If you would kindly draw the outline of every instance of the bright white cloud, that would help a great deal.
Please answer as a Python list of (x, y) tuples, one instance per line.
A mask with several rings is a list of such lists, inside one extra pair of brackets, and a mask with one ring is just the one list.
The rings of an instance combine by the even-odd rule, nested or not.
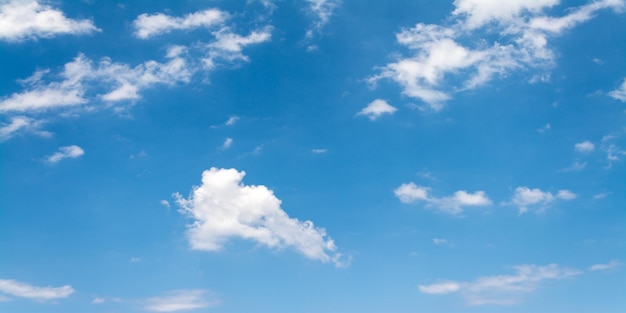
[(34, 0), (11, 0), (0, 3), (0, 40), (13, 41), (42, 37), (45, 38), (63, 34), (85, 34), (100, 31), (90, 20), (78, 20), (68, 19), (63, 12), (48, 5), (42, 4), (38, 1)]
[(20, 133), (33, 133), (42, 137), (49, 137), (53, 135), (49, 132), (41, 130), (39, 129), (43, 123), (42, 121), (36, 120), (23, 116), (14, 116), (9, 123), (3, 124), (0, 128), (0, 142), (7, 140)]
[(47, 162), (52, 163), (56, 163), (64, 159), (69, 158), (77, 158), (83, 155), (84, 155), (84, 150), (80, 147), (76, 145), (72, 145), (70, 146), (64, 146), (59, 148), (57, 152), (51, 155), (46, 158)]
[(226, 138), (223, 143), (222, 146), (223, 149), (227, 149), (231, 147), (233, 143), (233, 139), (231, 138)]
[(286, 212), (281, 209), (281, 201), (275, 196), (273, 192), (263, 185), (244, 185), (242, 182), (245, 172), (240, 172), (235, 169), (224, 169), (212, 168), (203, 172), (202, 177), (202, 185), (194, 187), (188, 199), (176, 194), (177, 202), (181, 208), (181, 212), (194, 220), (190, 226), (187, 233), (191, 249), (213, 251), (219, 250), (226, 241), (237, 237), (254, 241), (260, 244), (276, 248), (289, 247), (293, 248), (308, 258), (325, 262), (334, 262), (336, 266), (341, 266), (341, 254), (336, 252), (337, 248), (331, 238), (327, 236), (326, 231), (322, 228), (315, 227), (311, 221), (302, 221), (288, 216)]
[(556, 196), (549, 192), (545, 192), (537, 188), (531, 189), (522, 185), (522, 187), (517, 187), (511, 201), (511, 203), (519, 208), (519, 214), (527, 213), (530, 208), (536, 208), (536, 212), (541, 212), (547, 208), (549, 204), (558, 199), (565, 200), (572, 200), (576, 198), (576, 195), (572, 192), (568, 190), (559, 190)]
[(0, 293), (12, 296), (37, 300), (51, 300), (69, 297), (74, 291), (74, 290), (71, 286), (67, 285), (60, 287), (41, 287), (35, 286), (9, 279), (0, 279)]
[(394, 190), (394, 194), (404, 203), (415, 203), (421, 201), (426, 202), (428, 207), (434, 207), (437, 211), (454, 215), (462, 214), (464, 207), (475, 206), (488, 206), (492, 204), (491, 200), (489, 199), (484, 191), (478, 191), (474, 193), (469, 193), (463, 190), (457, 191), (451, 196), (441, 198), (429, 196), (430, 188), (416, 185), (412, 182), (403, 184)]
[(386, 114), (390, 115), (394, 113), (397, 109), (389, 104), (384, 100), (380, 99), (376, 99), (367, 105), (367, 106), (357, 113), (357, 115), (362, 115), (366, 116), (373, 121)]
[(601, 271), (614, 269), (618, 267), (623, 265), (624, 264), (616, 260), (613, 260), (608, 263), (600, 264), (595, 264), (589, 267), (589, 270), (592, 271)]
[(622, 102), (626, 102), (626, 78), (625, 78), (620, 86), (616, 89), (608, 93), (608, 95), (615, 99), (620, 101)]
[(483, 305), (487, 304), (506, 305), (520, 302), (525, 294), (535, 291), (544, 280), (559, 280), (579, 275), (583, 272), (575, 269), (565, 268), (555, 264), (550, 264), (545, 266), (527, 265), (514, 266), (515, 275), (504, 275), (480, 277), (473, 281), (469, 282), (457, 282), (449, 281), (441, 282), (430, 285), (420, 285), (419, 289), (422, 293), (433, 294), (439, 294), (460, 293), (469, 305)]
[(223, 24), (228, 17), (228, 13), (215, 9), (209, 9), (189, 14), (182, 17), (174, 17), (160, 13), (154, 14), (140, 14), (133, 23), (135, 30), (135, 35), (141, 39), (145, 39), (167, 33), (173, 30), (190, 30), (202, 27), (209, 28)]
[(341, 2), (340, 0), (306, 0), (309, 5), (308, 9), (311, 14), (315, 16), (315, 21), (307, 31), (306, 36), (308, 38), (312, 38), (315, 33), (318, 32), (329, 22), (330, 18), (336, 9), (340, 6)]
[(219, 31), (213, 32), (216, 40), (210, 43), (205, 46), (206, 55), (202, 60), (203, 64), (206, 69), (213, 69), (219, 60), (227, 61), (229, 64), (238, 61), (248, 62), (249, 58), (242, 53), (243, 48), (248, 46), (265, 42), (271, 40), (271, 27), (268, 26), (263, 28), (253, 31), (247, 36), (243, 36), (231, 32), (228, 28), (224, 28)]
[(581, 153), (587, 153), (591, 152), (595, 149), (595, 145), (589, 141), (583, 141), (583, 142), (575, 144), (575, 150)]
[(166, 295), (161, 297), (155, 297), (145, 300), (145, 304), (144, 309), (149, 311), (160, 312), (172, 312), (197, 309), (203, 308), (214, 307), (220, 304), (219, 299), (215, 298), (208, 290), (178, 290), (170, 292)]
[[(417, 24), (414, 28), (404, 29), (396, 35), (398, 43), (409, 48), (410, 54), (381, 68), (380, 73), (369, 78), (369, 82), (373, 84), (382, 79), (390, 79), (401, 86), (405, 95), (424, 101), (433, 111), (441, 110), (447, 100), (451, 99), (452, 93), (475, 88), (488, 82), (496, 76), (503, 76), (515, 70), (539, 69), (544, 72), (553, 65), (555, 57), (548, 44), (550, 37), (559, 36), (566, 30), (592, 18), (597, 11), (608, 8), (620, 13), (624, 6), (621, 0), (595, 1), (569, 11), (567, 15), (557, 18), (544, 15), (544, 10), (558, 3), (558, 0), (502, 1), (492, 0), (458, 0), (454, 3), (456, 8), (452, 13), (452, 25), (448, 27), (437, 25)], [(448, 77), (453, 77), (462, 84), (450, 84)], [(464, 45), (460, 42), (472, 42), (477, 44), (471, 46)], [(536, 77), (549, 77), (545, 72)]]
[(229, 118), (226, 123), (227, 126), (231, 126), (235, 124), (240, 118), (237, 116), (233, 116), (229, 117)]

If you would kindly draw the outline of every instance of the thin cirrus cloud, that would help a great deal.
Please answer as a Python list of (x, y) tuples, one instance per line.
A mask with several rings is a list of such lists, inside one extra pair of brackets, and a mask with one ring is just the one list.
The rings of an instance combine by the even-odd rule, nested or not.
[(567, 201), (575, 199), (578, 196), (569, 190), (559, 190), (555, 196), (550, 192), (535, 188), (532, 189), (525, 186), (516, 187), (514, 194), (511, 199), (510, 203), (518, 207), (520, 215), (526, 213), (531, 209), (535, 210), (535, 212), (540, 213), (544, 211), (554, 200), (563, 200)]
[[(401, 86), (403, 95), (421, 100), (432, 110), (437, 111), (443, 109), (446, 101), (452, 98), (452, 93), (475, 88), (485, 84), (497, 76), (503, 76), (515, 71), (536, 69), (544, 72), (550, 69), (555, 62), (555, 54), (549, 46), (549, 39), (561, 35), (577, 25), (590, 19), (601, 9), (611, 9), (619, 14), (624, 8), (624, 2), (613, 0), (594, 1), (582, 6), (569, 10), (565, 16), (559, 17), (546, 16), (545, 11), (557, 4), (559, 0), (523, 1), (519, 0), (503, 3), (495, 1), (459, 0), (454, 2), (455, 8), (450, 18), (451, 26), (419, 23), (415, 27), (401, 30), (396, 36), (397, 42), (409, 49), (410, 54), (380, 68), (380, 72), (368, 78), (369, 82), (374, 85), (381, 80), (391, 80)], [(447, 78), (455, 76), (455, 81), (463, 81), (460, 85), (449, 83)], [(462, 45), (468, 40), (479, 44), (472, 46)]]
[(623, 265), (623, 263), (616, 260), (611, 260), (610, 262), (601, 264), (595, 264), (590, 266), (589, 269), (591, 271), (602, 271), (611, 270)]
[(76, 35), (83, 34), (87, 34), (101, 31), (89, 20), (76, 20), (67, 18), (63, 12), (49, 5), (43, 4), (35, 0), (9, 0), (0, 4), (0, 40), (13, 41), (21, 41), (27, 39), (46, 38), (58, 35), (69, 34)]
[(70, 146), (64, 146), (59, 148), (57, 152), (47, 157), (46, 160), (49, 163), (57, 163), (63, 159), (72, 158), (77, 158), (84, 155), (84, 150), (80, 147), (76, 145), (72, 145)]
[(376, 99), (367, 105), (367, 106), (357, 113), (357, 115), (361, 115), (366, 116), (373, 121), (379, 118), (384, 115), (390, 115), (396, 112), (398, 109), (390, 105), (387, 101), (380, 99)]
[(67, 285), (59, 287), (42, 287), (36, 286), (10, 279), (0, 279), (0, 293), (10, 296), (41, 301), (59, 299), (68, 297), (75, 292), (71, 286)]
[(622, 102), (626, 102), (626, 78), (625, 78), (620, 86), (614, 90), (608, 93), (609, 96), (613, 98)]
[(19, 134), (24, 133), (32, 133), (42, 137), (51, 137), (52, 133), (39, 129), (43, 126), (43, 121), (39, 120), (35, 120), (24, 116), (15, 116), (11, 118), (9, 123), (7, 123), (0, 127), (0, 142), (5, 141)]
[(320, 32), (323, 27), (329, 22), (331, 17), (336, 9), (341, 5), (341, 1), (337, 0), (307, 0), (308, 6), (309, 4), (308, 11), (309, 13), (314, 16), (314, 21), (307, 31), (305, 36), (308, 38), (312, 38), (316, 33)]
[(509, 305), (521, 302), (526, 294), (533, 292), (538, 288), (543, 281), (550, 280), (560, 280), (576, 276), (583, 273), (579, 270), (563, 267), (557, 264), (551, 264), (544, 266), (540, 266), (532, 265), (521, 265), (513, 267), (515, 271), (515, 275), (503, 275), (479, 277), (473, 281), (467, 282), (443, 281), (429, 285), (419, 285), (418, 288), (421, 293), (439, 295), (458, 293), (463, 297), (468, 305)]
[(433, 207), (436, 211), (453, 215), (458, 215), (462, 213), (465, 207), (477, 207), (488, 206), (492, 204), (491, 200), (489, 199), (484, 191), (478, 191), (474, 193), (469, 193), (463, 190), (456, 191), (453, 195), (446, 197), (434, 197), (429, 195), (430, 189), (429, 187), (419, 186), (412, 182), (403, 184), (394, 190), (394, 193), (402, 203), (414, 203), (423, 202), (427, 204), (427, 207)]
[(164, 296), (148, 298), (144, 302), (144, 310), (156, 312), (170, 312), (183, 311), (197, 309), (214, 307), (220, 304), (220, 300), (213, 296), (211, 292), (207, 290), (201, 290), (198, 289), (194, 290), (177, 290), (169, 292)]
[(242, 182), (245, 172), (234, 169), (224, 169), (212, 168), (203, 172), (202, 177), (202, 184), (193, 188), (189, 198), (185, 199), (179, 194), (175, 194), (178, 204), (181, 208), (181, 212), (194, 221), (189, 226), (187, 234), (191, 248), (196, 250), (217, 251), (231, 238), (244, 238), (272, 248), (291, 247), (309, 259), (317, 260), (323, 262), (332, 262), (337, 266), (344, 266), (345, 264), (332, 239), (328, 237), (325, 230), (316, 226), (310, 221), (302, 221), (288, 216), (286, 212), (281, 209), (281, 201), (275, 196), (273, 192), (263, 185), (244, 185)]
[(210, 28), (221, 24), (229, 17), (228, 13), (222, 11), (217, 9), (209, 9), (188, 14), (183, 17), (174, 17), (160, 13), (154, 14), (140, 14), (133, 23), (135, 30), (135, 35), (139, 38), (144, 39), (168, 33), (174, 30), (190, 30), (198, 28)]

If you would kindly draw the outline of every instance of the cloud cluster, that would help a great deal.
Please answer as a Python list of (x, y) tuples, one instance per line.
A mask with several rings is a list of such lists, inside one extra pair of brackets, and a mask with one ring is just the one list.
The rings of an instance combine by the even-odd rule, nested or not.
[(228, 13), (215, 9), (207, 9), (207, 10), (191, 13), (183, 17), (175, 17), (159, 13), (151, 15), (149, 14), (140, 14), (133, 23), (135, 30), (135, 35), (139, 38), (143, 39), (171, 32), (173, 30), (190, 30), (201, 27), (210, 28), (222, 24), (228, 17)]
[(144, 309), (148, 311), (159, 312), (171, 312), (196, 309), (214, 307), (220, 304), (220, 300), (216, 298), (207, 290), (176, 290), (168, 293), (164, 296), (150, 298), (144, 301), (145, 302)]
[(577, 197), (574, 193), (568, 190), (559, 190), (555, 196), (551, 192), (545, 191), (545, 192), (540, 189), (536, 188), (531, 189), (525, 186), (516, 187), (514, 194), (511, 199), (511, 203), (519, 208), (519, 213), (522, 214), (528, 212), (531, 208), (538, 212), (543, 212), (554, 200), (572, 200)]
[(13, 41), (18, 41), (29, 39), (52, 37), (56, 35), (67, 34), (86, 34), (101, 31), (89, 20), (75, 20), (67, 18), (63, 12), (48, 5), (43, 4), (36, 0), (10, 0), (0, 3), (0, 40)]
[(434, 207), (437, 211), (454, 215), (462, 214), (464, 207), (469, 207), (473, 206), (477, 207), (484, 206), (488, 206), (492, 204), (491, 200), (489, 199), (484, 191), (479, 191), (472, 193), (462, 190), (456, 191), (452, 196), (438, 198), (429, 195), (430, 188), (416, 185), (412, 182), (403, 184), (394, 190), (394, 194), (404, 203), (410, 203), (425, 202), (430, 207)]
[[(424, 101), (434, 111), (442, 109), (446, 101), (452, 98), (451, 93), (476, 88), (486, 83), (496, 76), (504, 76), (516, 70), (539, 68), (546, 71), (554, 62), (554, 53), (549, 46), (549, 39), (562, 34), (567, 30), (592, 18), (597, 11), (609, 8), (620, 13), (624, 8), (624, 2), (620, 0), (605, 0), (595, 1), (569, 11), (567, 15), (560, 17), (547, 16), (543, 12), (557, 4), (559, 0), (507, 1), (457, 0), (451, 16), (452, 25), (448, 26), (418, 23), (415, 27), (403, 30), (396, 35), (398, 44), (408, 47), (410, 54), (382, 67), (380, 73), (369, 78), (369, 82), (373, 84), (382, 79), (392, 80), (401, 86), (404, 95)], [(455, 75), (454, 81), (463, 81), (460, 85), (451, 84), (446, 78)], [(474, 45), (466, 45), (465, 42), (474, 42)]]
[(241, 238), (253, 241), (266, 246), (278, 248), (287, 247), (293, 248), (308, 258), (325, 262), (333, 262), (338, 266), (342, 266), (341, 255), (336, 252), (337, 248), (332, 239), (328, 237), (325, 230), (317, 227), (310, 221), (302, 221), (288, 216), (286, 212), (281, 209), (281, 201), (266, 187), (262, 185), (244, 185), (242, 182), (245, 172), (240, 172), (235, 169), (224, 169), (212, 168), (203, 172), (201, 185), (195, 187), (187, 200), (178, 194), (174, 194), (182, 212), (194, 221), (188, 228), (188, 239), (192, 249), (211, 251), (219, 250), (230, 238)]
[(473, 281), (467, 282), (444, 281), (429, 285), (419, 285), (418, 288), (422, 293), (431, 294), (441, 294), (460, 293), (469, 305), (481, 305), (490, 304), (505, 305), (514, 304), (522, 300), (523, 296), (537, 289), (542, 282), (546, 280), (558, 280), (580, 275), (582, 272), (576, 269), (566, 268), (556, 264), (550, 264), (545, 266), (529, 265), (520, 265), (514, 267), (515, 275), (504, 275), (480, 277)]
[(315, 20), (306, 33), (306, 38), (312, 38), (316, 32), (318, 32), (329, 22), (330, 18), (334, 12), (340, 5), (341, 1), (337, 0), (306, 0), (309, 5), (308, 11), (315, 16)]
[(69, 297), (75, 291), (71, 286), (67, 285), (60, 287), (40, 287), (31, 285), (17, 281), (8, 279), (0, 279), (0, 292), (11, 296), (43, 301), (47, 300), (51, 300)]

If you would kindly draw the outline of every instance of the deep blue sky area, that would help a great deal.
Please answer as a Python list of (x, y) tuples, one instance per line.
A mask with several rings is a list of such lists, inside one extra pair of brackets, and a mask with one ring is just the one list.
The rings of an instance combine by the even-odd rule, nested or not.
[(626, 191), (626, 2), (622, 0), (561, 1), (557, 0), (513, 1), (464, 0), (436, 1), (243, 0), (123, 1), (0, 0), (0, 311), (14, 313), (41, 312), (274, 312), (566, 313), (625, 313)]

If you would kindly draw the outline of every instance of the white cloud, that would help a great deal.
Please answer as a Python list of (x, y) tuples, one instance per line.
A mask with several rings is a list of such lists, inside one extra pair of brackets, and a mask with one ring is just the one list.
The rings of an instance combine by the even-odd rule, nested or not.
[(583, 141), (583, 142), (575, 144), (575, 150), (581, 153), (587, 153), (591, 152), (595, 149), (595, 145), (589, 141)]
[(233, 116), (229, 117), (229, 118), (226, 123), (227, 126), (231, 126), (235, 124), (240, 118), (237, 116)]
[(92, 304), (101, 304), (106, 302), (106, 300), (104, 298), (96, 297), (92, 300)]
[(45, 38), (63, 34), (85, 34), (100, 31), (90, 20), (78, 20), (68, 19), (63, 12), (48, 5), (42, 4), (35, 0), (11, 0), (0, 3), (0, 40), (13, 41), (18, 41), (26, 39), (33, 39), (39, 37)]
[(587, 162), (584, 162), (576, 161), (572, 163), (572, 165), (559, 171), (563, 172), (579, 171), (585, 168), (587, 164)]
[(419, 289), (422, 293), (437, 294), (460, 293), (469, 305), (483, 305), (487, 304), (506, 305), (520, 302), (525, 294), (535, 291), (543, 280), (559, 280), (579, 275), (583, 272), (575, 269), (565, 268), (555, 264), (550, 264), (545, 266), (527, 265), (514, 266), (515, 275), (504, 275), (480, 277), (473, 281), (469, 282), (458, 282), (448, 281), (437, 283), (430, 285), (420, 285)]
[(541, 212), (546, 209), (547, 206), (555, 200), (559, 199), (564, 200), (572, 200), (576, 198), (576, 195), (572, 192), (568, 190), (559, 190), (556, 196), (549, 192), (545, 192), (537, 188), (531, 189), (522, 185), (522, 187), (517, 187), (511, 201), (512, 205), (518, 206), (520, 214), (526, 213), (531, 208), (537, 208), (536, 211)]
[(620, 86), (614, 90), (608, 93), (608, 95), (615, 99), (620, 101), (622, 102), (626, 102), (626, 78), (625, 78)]
[(248, 57), (242, 54), (242, 49), (250, 45), (257, 44), (271, 40), (271, 27), (267, 26), (253, 31), (247, 36), (243, 36), (231, 32), (228, 28), (224, 28), (218, 31), (211, 33), (215, 36), (216, 40), (206, 45), (205, 44), (206, 56), (202, 60), (203, 64), (206, 69), (213, 69), (216, 65), (218, 60), (224, 60), (229, 63), (233, 63), (237, 61), (249, 61)]
[(614, 269), (618, 267), (623, 265), (624, 264), (616, 260), (613, 260), (608, 263), (602, 264), (595, 264), (589, 267), (589, 270), (592, 271), (601, 271)]
[(548, 123), (546, 124), (540, 128), (536, 130), (540, 133), (543, 133), (551, 129), (551, 125), (552, 124)]
[(602, 199), (607, 197), (610, 193), (601, 193), (593, 195), (592, 199), (597, 200)]
[(74, 290), (71, 286), (67, 285), (60, 287), (39, 287), (20, 282), (14, 280), (0, 279), (0, 292), (12, 296), (37, 300), (51, 300), (69, 297), (74, 291)]
[(445, 239), (439, 238), (433, 238), (432, 241), (435, 245), (447, 244), (449, 242)]
[(367, 116), (371, 120), (373, 121), (386, 114), (392, 115), (397, 109), (389, 104), (384, 100), (380, 99), (376, 99), (367, 105), (367, 106), (357, 113), (357, 115), (363, 115)]
[(487, 196), (484, 191), (478, 191), (473, 194), (463, 190), (456, 191), (452, 196), (444, 197), (440, 198), (428, 196), (430, 188), (416, 185), (412, 182), (403, 184), (394, 190), (394, 194), (404, 203), (413, 203), (423, 201), (429, 206), (435, 207), (438, 211), (454, 215), (462, 214), (464, 207), (473, 206), (488, 206), (492, 204), (491, 200)]
[(202, 27), (209, 28), (223, 24), (228, 17), (228, 13), (215, 9), (209, 9), (189, 14), (182, 17), (174, 17), (159, 13), (151, 15), (147, 14), (140, 14), (133, 23), (135, 30), (135, 35), (143, 40), (153, 36), (157, 36), (175, 30), (189, 30)]
[(34, 120), (24, 116), (14, 116), (8, 124), (5, 124), (0, 127), (0, 142), (7, 140), (20, 133), (33, 133), (42, 137), (51, 137), (53, 134), (47, 131), (39, 130), (44, 121)]
[(308, 38), (312, 38), (315, 33), (318, 32), (329, 22), (330, 18), (336, 9), (340, 6), (341, 2), (340, 0), (306, 0), (309, 5), (308, 11), (316, 17), (314, 22), (307, 31), (306, 36)]
[(50, 163), (56, 163), (64, 159), (69, 158), (77, 158), (83, 155), (84, 155), (84, 150), (80, 147), (76, 145), (72, 145), (70, 146), (64, 146), (59, 148), (57, 152), (51, 155), (46, 158), (46, 161)]
[[(496, 76), (503, 76), (515, 70), (539, 69), (541, 73), (532, 73), (536, 77), (550, 77), (545, 71), (553, 65), (555, 57), (548, 44), (549, 38), (560, 35), (566, 30), (593, 17), (596, 11), (610, 7), (615, 11), (621, 11), (624, 3), (620, 0), (595, 1), (569, 11), (567, 15), (557, 18), (544, 16), (544, 10), (558, 3), (558, 0), (503, 1), (486, 0), (459, 0), (454, 3), (456, 8), (452, 13), (451, 26), (418, 24), (413, 28), (400, 30), (396, 35), (398, 43), (409, 48), (410, 54), (382, 67), (380, 73), (369, 78), (369, 82), (373, 84), (382, 79), (391, 79), (401, 86), (405, 95), (422, 100), (434, 111), (442, 110), (446, 101), (452, 98), (452, 93), (475, 88), (486, 83)], [(454, 77), (453, 81), (462, 81), (454, 85), (448, 77)], [(461, 44), (461, 42), (474, 42), (472, 46)]]
[(150, 299), (145, 300), (145, 304), (144, 309), (149, 311), (160, 312), (171, 312), (189, 310), (203, 308), (214, 307), (220, 304), (219, 300), (212, 296), (210, 292), (206, 290), (177, 290), (168, 293), (166, 296), (149, 298)]
[(227, 149), (230, 148), (233, 142), (233, 139), (231, 138), (226, 138), (223, 143), (222, 146), (223, 149)]
[(167, 208), (168, 210), (171, 206), (169, 202), (170, 201), (164, 200), (160, 200), (160, 204)]
[(324, 148), (319, 148), (315, 149), (311, 149), (312, 153), (317, 154), (324, 154), (328, 152), (328, 149)]
[(244, 185), (242, 182), (245, 172), (240, 172), (235, 169), (224, 169), (212, 168), (203, 172), (202, 177), (202, 185), (194, 187), (188, 200), (176, 193), (177, 202), (181, 208), (181, 212), (195, 221), (190, 225), (187, 233), (191, 249), (211, 251), (219, 250), (226, 241), (237, 237), (254, 241), (260, 244), (276, 248), (289, 247), (293, 248), (308, 258), (325, 262), (334, 262), (336, 266), (341, 266), (341, 254), (336, 252), (337, 248), (331, 238), (327, 236), (326, 231), (322, 228), (315, 227), (311, 221), (302, 221), (288, 216), (286, 212), (281, 209), (281, 201), (266, 187), (262, 185)]
[(128, 261), (132, 263), (137, 263), (142, 261), (143, 260), (139, 257), (130, 257), (132, 258)]

